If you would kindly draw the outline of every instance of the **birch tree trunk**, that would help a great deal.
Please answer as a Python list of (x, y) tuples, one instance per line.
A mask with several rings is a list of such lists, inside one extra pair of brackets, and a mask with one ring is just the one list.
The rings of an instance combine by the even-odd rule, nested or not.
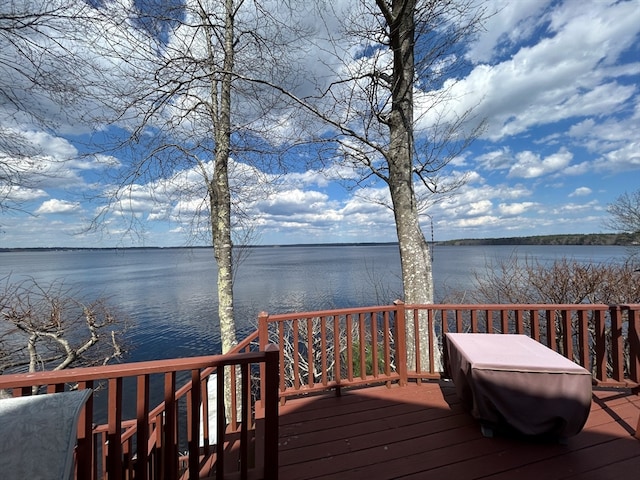
[(234, 24), (233, 13), (235, 9), (233, 0), (225, 0), (224, 54), (223, 69), (219, 83), (214, 81), (212, 87), (212, 120), (215, 139), (215, 162), (213, 179), (209, 183), (209, 201), (210, 205), (212, 239), (217, 268), (218, 309), (221, 335), (222, 353), (228, 353), (237, 343), (234, 315), (233, 292), (233, 259), (231, 231), (231, 197), (228, 171), (231, 131), (231, 106), (232, 74), (234, 67)]
[[(231, 195), (229, 181), (229, 160), (231, 144), (231, 101), (234, 64), (234, 0), (225, 0), (223, 40), (223, 64), (221, 72), (216, 72), (213, 47), (211, 43), (207, 43), (209, 57), (212, 63), (210, 116), (215, 140), (213, 177), (207, 180), (212, 240), (217, 269), (218, 312), (222, 354), (228, 353), (237, 343), (233, 295), (233, 245), (231, 231)], [(229, 422), (230, 416), (238, 414), (232, 410), (231, 372), (229, 368), (225, 372), (224, 393), (226, 416)], [(208, 35), (213, 35), (213, 28), (207, 23), (209, 27), (205, 30)], [(207, 18), (207, 12), (202, 10), (203, 21)]]
[[(391, 10), (386, 0), (377, 0), (378, 5), (388, 22), (390, 46), (393, 52), (392, 88), (392, 102), (387, 124), (389, 128), (390, 140), (387, 158), (389, 169), (388, 183), (393, 207), (400, 252), (405, 303), (420, 304), (433, 303), (433, 284), (431, 259), (428, 246), (419, 223), (419, 213), (413, 183), (413, 162), (414, 148), (413, 125), (413, 82), (415, 73), (414, 54), (414, 20), (415, 0), (394, 0), (391, 4)], [(429, 362), (428, 347), (431, 337), (436, 341), (434, 328), (429, 329), (426, 315), (419, 318), (420, 354), (420, 365), (416, 365), (415, 332), (413, 323), (408, 321), (406, 330), (408, 351), (407, 356), (408, 369), (412, 370), (418, 367), (423, 371), (430, 367)], [(435, 348), (435, 366), (439, 366), (440, 360), (439, 348)]]

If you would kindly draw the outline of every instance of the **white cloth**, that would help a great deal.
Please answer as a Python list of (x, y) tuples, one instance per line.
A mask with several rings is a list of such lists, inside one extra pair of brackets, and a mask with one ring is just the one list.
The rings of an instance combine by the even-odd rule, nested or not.
[(0, 400), (0, 474), (4, 480), (62, 480), (71, 479), (73, 474), (73, 454), (77, 437), (77, 427), (80, 411), (93, 391), (89, 389), (69, 392), (9, 398)]

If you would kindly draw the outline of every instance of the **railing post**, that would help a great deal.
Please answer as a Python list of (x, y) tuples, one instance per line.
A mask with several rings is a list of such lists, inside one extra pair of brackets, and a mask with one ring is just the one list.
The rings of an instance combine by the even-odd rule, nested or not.
[(199, 457), (200, 451), (199, 446), (200, 421), (202, 417), (202, 425), (208, 421), (208, 415), (203, 414), (201, 418), (200, 414), (202, 386), (201, 380), (201, 373), (199, 369), (195, 369), (191, 371), (191, 390), (187, 408), (191, 415), (187, 415), (189, 423), (188, 430), (188, 445), (189, 455), (188, 459), (189, 479), (195, 479), (199, 477), (199, 466), (200, 462)]
[[(260, 351), (265, 351), (269, 343), (268, 332), (268, 318), (269, 316), (267, 312), (261, 311), (258, 316), (259, 347)], [(265, 408), (265, 397), (266, 393), (265, 388), (266, 368), (264, 363), (260, 363), (260, 396), (262, 407)]]
[(262, 399), (265, 410), (264, 465), (264, 478), (277, 480), (279, 467), (278, 450), (279, 432), (278, 403), (279, 375), (280, 371), (279, 360), (279, 348), (271, 344), (265, 347), (265, 375), (263, 382), (265, 389), (264, 395)]
[(407, 356), (406, 333), (406, 311), (404, 302), (400, 300), (396, 300), (394, 304), (396, 307), (395, 323), (396, 351), (397, 368), (399, 376), (399, 382), (400, 386), (405, 386), (407, 383)]
[(107, 440), (108, 444), (107, 451), (107, 470), (109, 480), (113, 479), (118, 480), (122, 479), (122, 445), (121, 441), (122, 425), (122, 376), (115, 378), (110, 378), (108, 382), (108, 427)]
[[(92, 426), (94, 401), (94, 395), (92, 394), (85, 403), (78, 424), (77, 457), (77, 477), (90, 479), (92, 476), (92, 468), (96, 460), (93, 456), (94, 450)], [(78, 389), (93, 389), (94, 385), (94, 381), (88, 381), (84, 382), (79, 382)]]

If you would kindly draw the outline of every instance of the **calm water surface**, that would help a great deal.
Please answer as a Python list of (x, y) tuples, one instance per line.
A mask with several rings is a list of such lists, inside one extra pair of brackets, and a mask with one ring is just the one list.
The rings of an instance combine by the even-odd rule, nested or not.
[[(10, 275), (11, 282), (31, 277), (39, 282), (64, 281), (65, 285), (81, 291), (84, 298), (106, 297), (134, 322), (129, 334), (130, 343), (135, 347), (127, 360), (134, 361), (220, 353), (217, 315), (216, 272), (212, 249), (127, 249), (121, 250), (101, 250), (0, 252), (0, 280)], [(394, 245), (370, 246), (309, 246), (253, 248), (239, 266), (234, 287), (239, 339), (254, 329), (259, 312), (279, 313), (383, 304), (390, 303), (401, 295), (399, 249)], [(482, 272), (489, 263), (505, 259), (514, 254), (531, 257), (543, 262), (565, 257), (584, 262), (622, 261), (628, 253), (624, 247), (562, 246), (436, 246), (434, 252), (434, 277), (436, 300), (441, 299), (447, 288), (470, 288), (474, 271)]]

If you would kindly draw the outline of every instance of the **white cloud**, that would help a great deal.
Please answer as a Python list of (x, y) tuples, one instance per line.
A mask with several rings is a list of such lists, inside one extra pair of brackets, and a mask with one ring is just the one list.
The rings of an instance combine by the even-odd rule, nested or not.
[(327, 195), (323, 193), (315, 191), (306, 191), (299, 189), (294, 189), (281, 192), (264, 201), (259, 203), (261, 210), (270, 215), (285, 216), (290, 216), (302, 213), (308, 214), (309, 213), (321, 214), (330, 210), (327, 204), (329, 199)]
[(543, 159), (537, 154), (530, 151), (519, 152), (516, 156), (516, 163), (510, 168), (508, 177), (530, 178), (534, 178), (558, 172), (567, 167), (573, 158), (574, 154), (563, 148), (557, 152)]
[(538, 205), (537, 203), (533, 202), (522, 202), (520, 203), (510, 203), (512, 204), (503, 203), (499, 204), (499, 211), (501, 215), (509, 216), (513, 216), (520, 215)]
[[(534, 44), (524, 46), (507, 59), (495, 65), (478, 64), (467, 77), (457, 82), (450, 81), (444, 88), (451, 88), (451, 97), (458, 102), (454, 110), (435, 112), (425, 115), (422, 121), (428, 123), (435, 122), (440, 114), (461, 113), (473, 108), (478, 117), (490, 120), (484, 137), (496, 141), (525, 132), (533, 127), (585, 115), (609, 115), (626, 107), (636, 87), (619, 83), (615, 77), (627, 75), (625, 71), (601, 67), (613, 64), (624, 50), (630, 47), (640, 31), (640, 10), (635, 2), (615, 2), (594, 1), (588, 2), (566, 1), (554, 11), (549, 29), (545, 33), (547, 37)], [(536, 9), (529, 3), (522, 8)], [(483, 46), (482, 52), (492, 50)], [(517, 2), (510, 2), (514, 8)], [(503, 32), (497, 37), (502, 39)]]
[(55, 199), (51, 199), (42, 203), (40, 207), (34, 212), (37, 214), (60, 214), (73, 212), (78, 211), (82, 208), (78, 202), (71, 202), (64, 200)]
[(473, 44), (467, 53), (467, 57), (474, 62), (489, 62), (496, 56), (503, 54), (503, 50), (508, 47), (530, 38), (534, 30), (545, 17), (543, 13), (551, 0), (520, 0), (516, 2), (509, 0), (494, 0), (489, 3), (487, 12), (490, 16), (485, 25), (485, 30)]
[(578, 197), (587, 196), (591, 194), (592, 192), (591, 188), (587, 187), (578, 187), (580, 188), (576, 188), (573, 192), (569, 194), (569, 197)]

